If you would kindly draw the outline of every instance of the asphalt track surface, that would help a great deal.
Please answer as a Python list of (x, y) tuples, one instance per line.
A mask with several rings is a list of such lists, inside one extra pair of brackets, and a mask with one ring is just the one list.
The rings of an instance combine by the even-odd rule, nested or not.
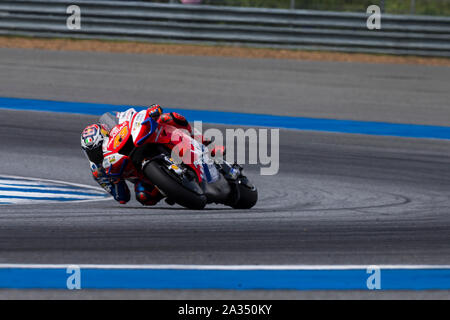
[[(280, 173), (275, 176), (259, 176), (257, 167), (249, 167), (247, 173), (259, 188), (260, 200), (251, 211), (232, 210), (222, 206), (211, 206), (202, 211), (191, 211), (163, 204), (150, 208), (133, 201), (124, 207), (112, 201), (92, 203), (3, 206), (0, 212), (0, 263), (199, 264), (448, 264), (450, 260), (450, 164), (449, 141), (367, 136), (280, 130)], [(250, 104), (256, 98), (258, 108), (239, 109), (246, 112), (268, 112), (273, 105), (277, 114), (309, 116), (323, 114), (330, 118), (374, 120), (445, 125), (449, 115), (448, 68), (373, 65), (217, 58), (120, 55), (9, 50), (0, 50), (0, 96), (112, 103), (143, 104), (155, 93), (153, 101), (189, 108), (208, 106), (213, 109)], [(94, 185), (79, 145), (79, 130), (96, 119), (92, 116), (1, 110), (0, 174), (5, 174), (52, 179)], [(389, 115), (376, 108), (376, 100), (358, 110), (358, 100), (367, 96), (356, 87), (351, 91), (344, 79), (363, 79), (364, 73), (381, 74), (384, 80), (367, 90), (384, 99), (381, 105), (393, 107)], [(290, 84), (297, 68), (318, 76), (314, 81), (306, 77), (308, 83), (316, 81), (316, 92), (303, 88), (301, 83), (287, 90), (273, 78), (260, 74), (262, 66)], [(338, 68), (345, 94), (331, 95)], [(306, 106), (314, 99), (320, 100), (329, 108), (318, 105), (310, 112), (294, 105)], [(235, 69), (238, 85), (231, 80), (232, 65)], [(212, 98), (220, 89), (225, 84), (224, 95)], [(213, 79), (202, 87), (199, 78)], [(152, 64), (133, 63), (151, 58)], [(349, 108), (347, 113), (332, 105)], [(258, 297), (275, 297), (262, 292)], [(161, 293), (160, 297), (171, 297), (170, 293)], [(84, 65), (80, 71), (73, 64)], [(157, 83), (159, 74), (165, 81)], [(399, 98), (408, 102), (398, 105)], [(413, 87), (421, 85), (422, 92)], [(397, 68), (405, 72), (393, 72)]]

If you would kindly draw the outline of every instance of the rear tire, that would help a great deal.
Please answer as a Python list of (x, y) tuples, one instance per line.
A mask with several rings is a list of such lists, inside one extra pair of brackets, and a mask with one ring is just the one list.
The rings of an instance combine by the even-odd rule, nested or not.
[(240, 183), (237, 185), (239, 192), (239, 199), (235, 205), (231, 206), (235, 209), (249, 209), (253, 207), (256, 203), (258, 199), (258, 193), (256, 187), (250, 187), (244, 184)]
[(200, 210), (204, 208), (207, 202), (207, 197), (203, 194), (200, 195), (185, 187), (177, 181), (175, 177), (171, 176), (171, 174), (165, 170), (164, 166), (158, 163), (158, 161), (151, 161), (145, 166), (144, 171), (145, 174), (155, 186), (163, 192), (168, 198), (189, 209)]

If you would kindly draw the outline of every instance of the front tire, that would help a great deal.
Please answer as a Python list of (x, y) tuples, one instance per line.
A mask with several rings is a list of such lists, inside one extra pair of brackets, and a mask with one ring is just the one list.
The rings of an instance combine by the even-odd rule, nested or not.
[[(165, 194), (168, 198), (189, 209), (200, 210), (204, 208), (207, 202), (207, 197), (203, 194), (199, 194), (187, 188), (180, 183), (175, 176), (172, 175), (165, 166), (156, 161), (150, 161), (145, 167), (143, 171), (153, 184)], [(195, 181), (190, 183), (196, 183)]]

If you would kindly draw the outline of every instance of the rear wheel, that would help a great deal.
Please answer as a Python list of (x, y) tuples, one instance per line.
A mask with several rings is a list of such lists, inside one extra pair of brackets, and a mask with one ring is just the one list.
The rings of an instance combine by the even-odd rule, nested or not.
[(144, 171), (145, 175), (149, 178), (152, 183), (170, 199), (180, 205), (190, 209), (200, 210), (204, 208), (207, 202), (207, 199), (197, 182), (192, 180), (187, 180), (187, 178), (183, 180), (177, 175), (169, 170), (166, 164), (162, 164), (157, 161), (151, 161), (145, 166)]
[(238, 209), (249, 209), (253, 207), (256, 203), (258, 199), (258, 193), (256, 187), (249, 183), (247, 179), (245, 178), (243, 179), (239, 179), (237, 186), (239, 194), (239, 199), (236, 203), (232, 205), (233, 208)]

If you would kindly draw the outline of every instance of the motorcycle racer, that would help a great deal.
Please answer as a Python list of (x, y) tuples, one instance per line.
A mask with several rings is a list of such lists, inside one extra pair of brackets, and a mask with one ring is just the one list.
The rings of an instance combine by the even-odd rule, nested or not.
[[(113, 178), (107, 175), (103, 165), (103, 151), (108, 142), (109, 137), (109, 133), (114, 126), (125, 121), (130, 121), (133, 116), (136, 112), (132, 107), (124, 112), (118, 112), (115, 116), (110, 113), (106, 113), (100, 117), (99, 122), (88, 126), (82, 131), (81, 138), (81, 146), (90, 163), (90, 167), (94, 180), (109, 193), (121, 204), (127, 203), (131, 199), (130, 191), (124, 179), (120, 177), (118, 178)], [(173, 112), (164, 114), (161, 105), (156, 104), (148, 107), (148, 113), (156, 122), (164, 122), (177, 128), (186, 130), (193, 135), (191, 126), (183, 115)], [(155, 205), (164, 197), (154, 185), (141, 181), (131, 181), (134, 185), (136, 200), (143, 205)]]

